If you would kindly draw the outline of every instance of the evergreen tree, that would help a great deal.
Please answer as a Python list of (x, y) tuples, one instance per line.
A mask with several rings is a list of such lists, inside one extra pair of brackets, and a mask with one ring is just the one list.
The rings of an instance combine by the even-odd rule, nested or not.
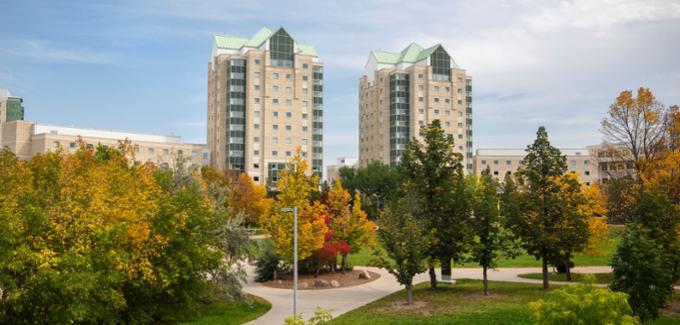
[(563, 221), (565, 216), (558, 180), (566, 171), (566, 157), (556, 148), (551, 145), (548, 139), (548, 135), (544, 127), (539, 127), (536, 139), (533, 144), (528, 146), (526, 150), (527, 154), (524, 159), (519, 175), (525, 183), (519, 201), (520, 206), (512, 217), (512, 230), (522, 238), (524, 247), (528, 253), (542, 260), (543, 284), (544, 289), (548, 290), (548, 262), (558, 256), (559, 233), (560, 229), (555, 226)]
[(611, 286), (612, 290), (624, 292), (629, 295), (628, 301), (635, 314), (640, 317), (643, 321), (656, 318), (658, 314), (658, 310), (670, 296), (673, 290), (672, 277), (664, 260), (662, 248), (654, 241), (649, 230), (639, 226), (630, 226), (624, 234), (617, 250), (612, 259), (613, 279)]

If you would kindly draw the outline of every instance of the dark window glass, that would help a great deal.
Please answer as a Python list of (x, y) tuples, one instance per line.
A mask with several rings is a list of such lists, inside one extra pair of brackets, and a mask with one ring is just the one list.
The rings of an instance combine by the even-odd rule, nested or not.
[(293, 59), (294, 41), (284, 29), (280, 29), (279, 31), (270, 38), (270, 57), (272, 65), (286, 67), (293, 67)]
[(450, 75), (451, 71), (451, 59), (447, 52), (440, 46), (431, 54), (430, 59), (431, 64), (433, 73), (433, 80), (443, 80), (450, 81), (451, 79)]

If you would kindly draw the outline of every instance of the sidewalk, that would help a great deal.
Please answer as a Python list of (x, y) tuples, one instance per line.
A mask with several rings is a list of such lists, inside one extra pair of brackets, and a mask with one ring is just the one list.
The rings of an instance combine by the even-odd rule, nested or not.
[[(321, 290), (298, 290), (298, 313), (302, 313), (305, 319), (312, 317), (317, 306), (326, 309), (331, 308), (335, 317), (388, 295), (403, 288), (394, 277), (385, 270), (371, 267), (357, 267), (357, 269), (366, 269), (381, 275), (379, 279), (359, 286)], [(254, 281), (254, 267), (247, 267), (248, 275), (248, 283), (244, 285), (244, 291), (268, 300), (272, 305), (271, 310), (261, 317), (246, 324), (259, 325), (257, 324), (270, 325), (283, 324), (284, 319), (293, 314), (292, 307), (293, 292), (289, 289), (281, 289), (266, 287)], [(503, 281), (527, 283), (543, 283), (539, 280), (518, 278), (518, 274), (542, 272), (540, 268), (501, 268), (487, 272), (490, 281)], [(482, 279), (482, 268), (453, 268), (453, 279)], [(612, 271), (608, 265), (599, 267), (577, 267), (571, 270), (575, 273), (606, 273)], [(428, 273), (421, 273), (414, 278), (414, 283), (429, 281)], [(566, 282), (550, 281), (556, 284), (570, 284)], [(436, 274), (440, 279), (440, 273), (438, 269)]]

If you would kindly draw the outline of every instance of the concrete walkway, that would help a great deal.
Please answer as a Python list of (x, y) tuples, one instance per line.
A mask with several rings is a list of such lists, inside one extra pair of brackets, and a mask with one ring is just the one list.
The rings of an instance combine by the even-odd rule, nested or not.
[[(335, 317), (388, 295), (403, 288), (392, 275), (382, 269), (367, 267), (356, 267), (356, 269), (365, 269), (381, 274), (380, 278), (371, 282), (357, 286), (333, 289), (315, 290), (298, 290), (298, 313), (302, 313), (305, 319), (312, 317), (317, 306), (326, 309), (331, 308)], [(271, 302), (272, 306), (271, 310), (263, 316), (246, 324), (254, 324), (273, 325), (282, 324), (285, 318), (292, 315), (292, 290), (266, 287), (254, 281), (254, 268), (249, 266), (247, 270), (249, 275), (248, 282), (244, 286), (244, 291), (263, 298)], [(518, 278), (518, 274), (531, 273), (541, 273), (541, 268), (501, 268), (488, 272), (489, 280), (529, 283), (543, 283), (540, 280)], [(482, 279), (482, 273), (481, 268), (453, 268), (453, 279)], [(600, 267), (577, 267), (571, 270), (575, 273), (604, 273), (611, 272), (611, 268), (607, 266)], [(428, 273), (421, 273), (414, 278), (414, 283), (429, 281)], [(569, 284), (565, 282), (550, 281), (556, 284)], [(440, 278), (439, 269), (436, 276)]]

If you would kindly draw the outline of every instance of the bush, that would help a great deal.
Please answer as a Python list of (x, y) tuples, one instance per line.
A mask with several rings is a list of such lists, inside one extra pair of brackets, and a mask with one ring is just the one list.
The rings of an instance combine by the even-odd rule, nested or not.
[(259, 249), (258, 255), (255, 262), (256, 270), (256, 276), (255, 281), (262, 282), (280, 278), (283, 275), (289, 273), (289, 269), (283, 265), (280, 257), (276, 254), (273, 242), (267, 239), (268, 240), (262, 240)]
[(628, 296), (623, 293), (613, 292), (609, 289), (599, 288), (589, 285), (571, 285), (549, 292), (544, 299), (529, 304), (535, 323), (540, 325), (583, 324), (595, 325), (600, 324), (639, 324), (638, 319), (632, 315), (632, 311), (626, 300)]
[(671, 272), (665, 263), (662, 249), (650, 238), (648, 229), (630, 226), (624, 234), (617, 250), (612, 259), (613, 275), (612, 290), (624, 292), (629, 295), (628, 301), (633, 311), (644, 321), (656, 318), (658, 314), (658, 310), (670, 296), (673, 290)]

